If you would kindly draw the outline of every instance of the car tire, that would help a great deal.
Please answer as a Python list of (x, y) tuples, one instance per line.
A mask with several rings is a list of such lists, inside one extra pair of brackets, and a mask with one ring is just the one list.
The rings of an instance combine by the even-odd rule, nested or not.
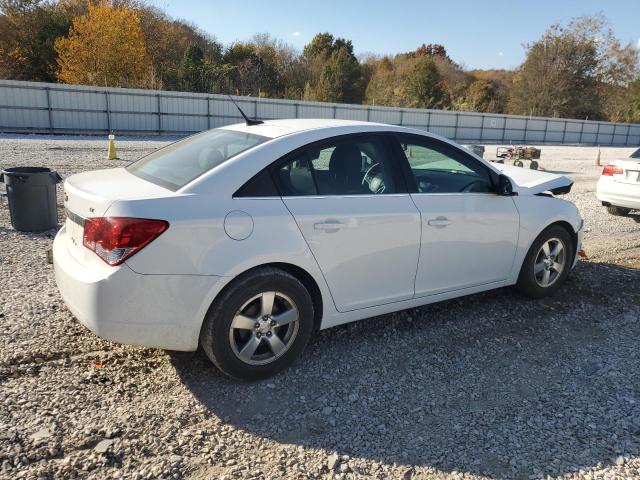
[(630, 210), (629, 208), (621, 207), (610, 205), (606, 207), (608, 212), (609, 213), (616, 216), (625, 216), (629, 214)]
[(513, 165), (518, 167), (522, 167), (524, 166), (523, 162), (519, 160), (515, 160), (513, 163)]
[[(535, 240), (525, 258), (521, 268), (516, 286), (519, 292), (530, 298), (542, 298), (553, 294), (558, 290), (567, 277), (571, 269), (575, 254), (573, 241), (568, 231), (560, 225), (552, 225), (543, 231)], [(562, 248), (558, 250), (554, 248), (560, 243)], [(562, 268), (558, 267), (561, 263)]]
[(306, 347), (314, 329), (314, 308), (312, 299), (308, 291), (298, 279), (283, 270), (268, 267), (254, 270), (237, 278), (228, 285), (210, 307), (202, 326), (200, 337), (200, 343), (206, 355), (224, 374), (237, 380), (252, 381), (267, 378), (290, 366)]
[(539, 163), (537, 161), (533, 160), (530, 163), (530, 169), (537, 170), (538, 170), (539, 166)]

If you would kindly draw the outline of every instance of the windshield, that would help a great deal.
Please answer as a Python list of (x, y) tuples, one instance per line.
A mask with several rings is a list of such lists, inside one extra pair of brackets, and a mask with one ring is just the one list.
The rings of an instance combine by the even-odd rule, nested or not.
[(200, 133), (171, 144), (152, 153), (135, 162), (127, 167), (128, 171), (146, 180), (172, 190), (177, 190), (201, 175), (236, 155), (268, 140), (267, 137), (241, 132), (220, 129), (216, 129)]
[(636, 158), (640, 159), (640, 149), (637, 150), (631, 154), (630, 158)]

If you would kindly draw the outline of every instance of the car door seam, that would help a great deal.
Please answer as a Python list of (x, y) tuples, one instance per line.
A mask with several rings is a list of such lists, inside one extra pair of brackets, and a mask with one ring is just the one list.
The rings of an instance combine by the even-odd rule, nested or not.
[(279, 197), (284, 206), (291, 216), (297, 227), (300, 235), (303, 240), (307, 246), (307, 248), (313, 258), (324, 281), (332, 301), (337, 312), (340, 312), (335, 301), (334, 297), (328, 282), (322, 269), (315, 255), (303, 233), (297, 220), (285, 202), (284, 197)]
[(409, 197), (416, 210), (418, 214), (420, 226), (419, 231), (418, 253), (416, 262), (416, 266), (414, 276), (414, 281), (413, 296), (412, 298), (416, 299), (416, 286), (419, 269), (420, 264), (422, 247), (423, 229), (423, 217), (422, 213), (415, 202), (413, 198), (413, 194), (409, 193)]

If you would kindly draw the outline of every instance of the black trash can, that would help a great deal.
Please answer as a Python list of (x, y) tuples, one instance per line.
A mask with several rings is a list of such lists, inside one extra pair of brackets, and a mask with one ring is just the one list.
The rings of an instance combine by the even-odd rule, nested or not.
[(5, 183), (12, 225), (17, 231), (42, 231), (57, 227), (57, 209), (56, 186), (62, 179), (58, 173), (48, 168), (40, 167), (14, 167), (4, 169), (0, 174), (0, 181)]

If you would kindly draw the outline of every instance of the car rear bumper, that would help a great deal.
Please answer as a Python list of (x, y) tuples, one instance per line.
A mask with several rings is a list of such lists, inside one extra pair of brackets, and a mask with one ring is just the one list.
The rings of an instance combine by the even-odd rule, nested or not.
[(197, 348), (200, 329), (206, 307), (203, 303), (221, 277), (189, 275), (144, 275), (136, 273), (125, 264), (115, 267), (107, 265), (89, 267), (78, 262), (69, 251), (66, 230), (64, 226), (54, 240), (53, 255), (56, 282), (63, 299), (74, 316), (95, 334), (103, 338), (121, 343), (175, 350), (191, 351)]
[(612, 178), (601, 178), (597, 185), (596, 195), (599, 200), (615, 206), (630, 208), (635, 209), (640, 209), (640, 184), (628, 184), (614, 181)]

